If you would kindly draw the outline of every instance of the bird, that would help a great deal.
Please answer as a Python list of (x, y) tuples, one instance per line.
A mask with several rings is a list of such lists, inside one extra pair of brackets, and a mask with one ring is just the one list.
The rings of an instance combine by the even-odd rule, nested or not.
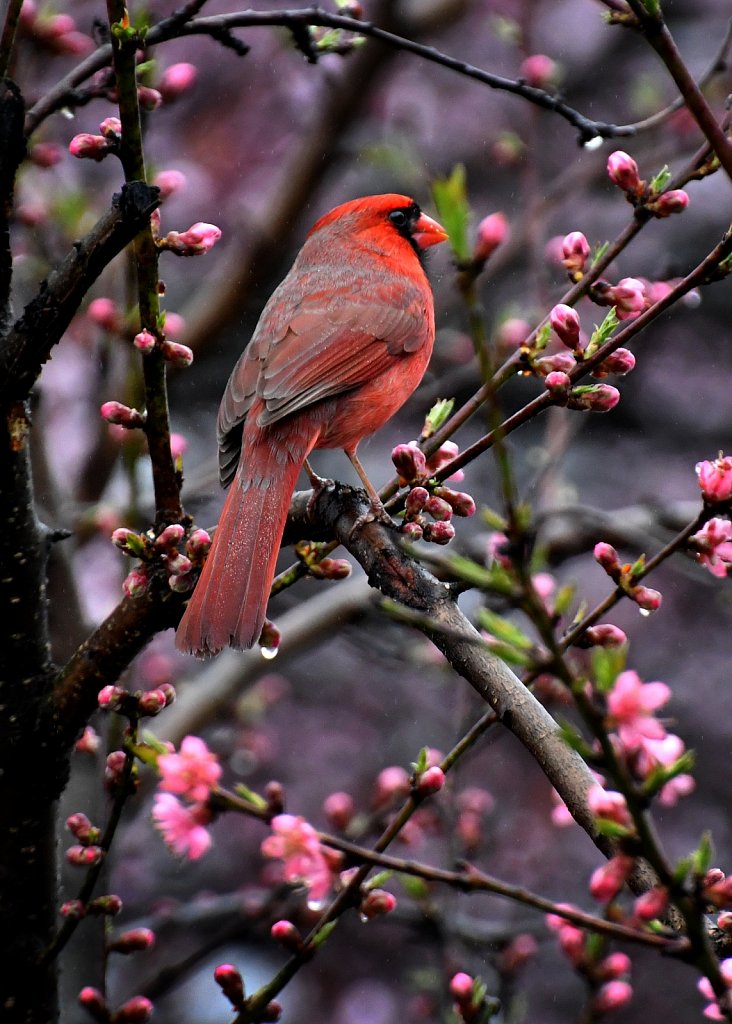
[(312, 474), (307, 458), (314, 449), (344, 449), (377, 510), (380, 501), (357, 456), (358, 443), (383, 425), (406, 401), (421, 381), (431, 356), (435, 334), (434, 297), (424, 267), (425, 250), (448, 239), (447, 232), (408, 196), (391, 193), (357, 198), (338, 206), (320, 218), (310, 230), (288, 274), (267, 301), (250, 341), (232, 370), (219, 408), (217, 430), (220, 482), (228, 491), (211, 547), (176, 633), (177, 649), (200, 656), (217, 654), (226, 646), (246, 650), (260, 638), (291, 498), (303, 465)]

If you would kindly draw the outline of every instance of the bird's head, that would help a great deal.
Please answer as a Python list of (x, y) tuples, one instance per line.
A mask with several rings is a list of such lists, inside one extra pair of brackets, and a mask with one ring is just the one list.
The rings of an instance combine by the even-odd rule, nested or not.
[(419, 257), (425, 250), (446, 240), (449, 235), (437, 221), (423, 213), (417, 203), (408, 196), (390, 193), (363, 197), (352, 200), (335, 208), (321, 218), (310, 231), (309, 237), (331, 227), (341, 230), (353, 237), (360, 236), (372, 237), (385, 245), (391, 242), (398, 245), (398, 238), (406, 240)]

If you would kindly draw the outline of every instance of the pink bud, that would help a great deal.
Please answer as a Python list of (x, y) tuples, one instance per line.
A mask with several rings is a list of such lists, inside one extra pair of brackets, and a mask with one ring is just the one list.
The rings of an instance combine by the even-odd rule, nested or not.
[(101, 415), (108, 423), (123, 426), (128, 429), (140, 428), (144, 426), (145, 418), (143, 414), (121, 403), (114, 401), (110, 401), (103, 404), (100, 408)]
[(99, 844), (101, 837), (101, 830), (93, 825), (85, 814), (78, 812), (69, 816), (66, 820), (66, 826), (69, 830), (82, 844), (87, 846)]
[(114, 115), (103, 120), (99, 126), (101, 134), (107, 139), (115, 140), (121, 137), (122, 133), (122, 127), (120, 119)]
[(352, 819), (355, 812), (355, 807), (353, 799), (348, 793), (341, 791), (337, 791), (329, 795), (325, 800), (323, 806), (324, 813), (332, 826), (342, 831), (346, 829)]
[(153, 931), (147, 928), (141, 927), (139, 928), (131, 929), (122, 933), (109, 943), (108, 948), (109, 952), (115, 952), (126, 955), (135, 952), (145, 950), (152, 947), (155, 941), (155, 935)]
[(625, 798), (621, 793), (611, 790), (605, 790), (600, 784), (595, 784), (588, 789), (587, 797), (588, 805), (595, 816), (602, 819), (613, 821), (624, 826), (630, 825), (631, 819)]
[(271, 928), (271, 937), (290, 952), (296, 953), (301, 950), (303, 945), (301, 936), (296, 927), (291, 921), (284, 919), (275, 922)]
[(185, 535), (185, 528), (180, 524), (176, 523), (167, 526), (158, 536), (155, 541), (155, 547), (165, 550), (175, 547), (182, 541)]
[[(430, 496), (428, 491), (425, 487), (418, 486), (410, 489), (405, 501), (405, 508), (407, 516), (416, 516), (421, 512)], [(426, 471), (426, 462), (425, 464), (425, 473)]]
[(73, 845), (66, 850), (66, 860), (72, 865), (86, 868), (98, 865), (103, 859), (105, 854), (103, 849), (97, 845), (88, 846), (78, 845)]
[(83, 902), (77, 899), (73, 899), (63, 903), (60, 908), (60, 914), (65, 918), (73, 920), (82, 920), (86, 915), (86, 908)]
[(146, 355), (153, 351), (157, 344), (157, 337), (145, 328), (134, 336), (133, 345), (141, 352)]
[(589, 411), (601, 413), (609, 411), (617, 405), (620, 399), (620, 392), (615, 388), (609, 385), (590, 385), (577, 387), (569, 395), (568, 404), (569, 408), (581, 411)]
[(667, 890), (659, 887), (655, 887), (636, 898), (633, 907), (633, 913), (635, 917), (642, 921), (649, 921), (660, 917), (665, 911), (668, 905), (669, 897)]
[(426, 542), (444, 545), (448, 544), (454, 539), (455, 533), (455, 529), (451, 522), (441, 521), (426, 524), (423, 530), (423, 538)]
[(425, 455), (417, 445), (413, 444), (400, 444), (394, 447), (391, 454), (391, 458), (401, 481), (408, 482), (423, 478), (427, 475), (427, 464)]
[(592, 874), (589, 887), (591, 895), (599, 902), (608, 903), (614, 900), (622, 888), (634, 867), (634, 858), (621, 854), (613, 857), (608, 862), (597, 869)]
[(424, 511), (437, 521), (447, 523), (452, 518), (453, 510), (450, 504), (444, 499), (433, 494), (428, 498), (423, 507)]
[(188, 446), (188, 442), (184, 435), (173, 431), (170, 436), (171, 454), (175, 461), (183, 457)]
[(99, 915), (108, 916), (116, 916), (121, 910), (123, 905), (120, 897), (113, 894), (110, 894), (98, 897), (91, 902), (88, 907), (89, 912)]
[(662, 194), (651, 206), (656, 217), (664, 218), (684, 211), (688, 205), (689, 201), (689, 195), (683, 190), (679, 189), (669, 191)]
[(550, 324), (562, 343), (569, 349), (575, 350), (579, 347), (580, 331), (580, 320), (576, 310), (564, 304), (556, 304), (550, 312)]
[(189, 256), (207, 253), (221, 237), (221, 231), (217, 226), (201, 222), (197, 222), (183, 233), (172, 231), (160, 241), (160, 246), (181, 256)]
[(153, 1011), (153, 1003), (144, 996), (139, 995), (133, 997), (122, 1005), (116, 1012), (114, 1018), (116, 1024), (144, 1024), (152, 1017)]
[(211, 538), (207, 531), (201, 529), (197, 529), (191, 533), (186, 544), (186, 552), (193, 560), (198, 561), (202, 559), (208, 552), (211, 545)]
[(472, 997), (474, 982), (472, 977), (468, 974), (464, 972), (458, 972), (451, 979), (449, 988), (452, 996), (460, 1003), (464, 1003), (470, 1000)]
[(634, 369), (636, 362), (635, 357), (630, 350), (623, 348), (618, 348), (591, 371), (593, 377), (597, 379), (601, 379), (611, 374), (615, 374), (623, 376), (630, 372)]
[(129, 598), (133, 598), (138, 597), (145, 593), (149, 585), (150, 581), (147, 571), (143, 568), (135, 568), (128, 574), (123, 583), (123, 592)]
[(593, 554), (595, 559), (609, 574), (614, 574), (619, 570), (620, 566), (618, 555), (616, 549), (611, 545), (605, 542), (600, 542), (594, 546)]
[[(440, 448), (427, 459), (427, 470), (430, 475), (435, 474), (459, 455), (459, 449), (457, 444), (452, 441), (447, 441), (442, 444)], [(464, 477), (464, 471), (460, 469), (447, 478), (449, 481), (460, 482)]]
[(60, 146), (52, 142), (38, 142), (30, 149), (29, 156), (30, 160), (37, 166), (45, 169), (57, 165), (63, 158), (63, 151)]
[(567, 351), (560, 351), (548, 356), (539, 358), (534, 361), (533, 366), (537, 373), (543, 376), (548, 376), (551, 372), (569, 373), (576, 367), (577, 363), (573, 355)]
[(98, 162), (104, 159), (112, 150), (107, 139), (100, 135), (95, 135), (87, 133), (80, 133), (73, 137), (68, 148), (72, 156), (81, 159), (91, 159)]
[[(183, 189), (186, 184), (186, 176), (181, 172), (174, 169), (170, 169), (159, 172), (155, 178), (154, 183), (160, 190), (160, 198), (163, 201)], [(166, 319), (166, 327), (168, 326)]]
[(174, 575), (181, 576), (190, 572), (193, 567), (191, 560), (185, 555), (176, 552), (167, 556), (167, 566), (170, 572)]
[(629, 956), (622, 952), (614, 952), (602, 960), (598, 967), (598, 971), (602, 980), (611, 980), (630, 973), (632, 964)]
[(546, 377), (544, 382), (547, 390), (554, 397), (560, 397), (567, 396), (572, 383), (570, 378), (565, 372), (559, 371), (551, 371)]
[(695, 469), (704, 500), (709, 503), (728, 501), (732, 496), (732, 456), (725, 456), (721, 455), (715, 460), (707, 460), (697, 463)]
[(442, 499), (448, 503), (452, 509), (455, 515), (462, 517), (470, 517), (474, 515), (476, 511), (476, 505), (472, 496), (464, 492), (458, 492), (445, 486), (439, 486), (434, 489), (433, 495)]
[(106, 788), (110, 791), (114, 789), (122, 780), (126, 767), (126, 756), (123, 750), (117, 750), (112, 752), (107, 756), (105, 768), (105, 782)]
[(656, 611), (661, 606), (662, 600), (662, 594), (658, 591), (642, 585), (638, 585), (630, 590), (629, 595), (638, 605), (642, 611), (649, 613)]
[(86, 726), (81, 736), (76, 742), (74, 746), (75, 751), (81, 753), (96, 754), (99, 748), (100, 741), (99, 737), (94, 728), (90, 726)]
[(719, 912), (717, 919), (717, 927), (725, 933), (732, 933), (732, 912), (726, 911)]
[(311, 567), (311, 571), (320, 578), (331, 580), (338, 580), (348, 578), (352, 572), (352, 564), (346, 559), (336, 559), (325, 557)]
[(258, 641), (259, 646), (265, 651), (276, 651), (279, 647), (282, 637), (280, 632), (276, 625), (266, 618)]
[(215, 969), (214, 974), (214, 979), (235, 1008), (239, 1008), (243, 1006), (244, 1000), (244, 987), (242, 977), (240, 973), (236, 967), (230, 964), (222, 964)]
[(393, 911), (397, 904), (396, 898), (393, 894), (381, 889), (376, 888), (369, 891), (359, 906), (359, 911), (362, 917), (368, 920), (385, 915)]
[(183, 573), (173, 573), (168, 578), (168, 585), (171, 590), (176, 593), (186, 593), (194, 588), (196, 581), (195, 573), (190, 572)]
[(401, 766), (391, 766), (382, 770), (377, 777), (376, 783), (375, 802), (379, 805), (406, 796), (410, 790), (410, 782), (408, 773)]
[(444, 771), (438, 766), (434, 766), (425, 770), (418, 779), (416, 785), (417, 793), (421, 796), (426, 796), (437, 792), (442, 789), (445, 783), (445, 778)]
[(151, 112), (157, 109), (163, 103), (163, 98), (160, 92), (156, 89), (140, 85), (137, 91), (138, 95), (138, 99), (141, 109), (147, 112)]
[(113, 544), (120, 549), (126, 551), (133, 551), (137, 550), (141, 542), (140, 535), (127, 528), (121, 527), (114, 530), (111, 536)]
[(192, 63), (181, 62), (172, 65), (165, 70), (158, 84), (158, 89), (164, 101), (169, 104), (189, 89), (195, 84), (198, 74), (197, 68)]
[(154, 689), (144, 693), (140, 698), (138, 704), (138, 709), (141, 716), (146, 717), (154, 717), (162, 711), (167, 705), (166, 694), (160, 689)]
[(522, 319), (513, 317), (504, 320), (497, 329), (495, 336), (495, 341), (498, 346), (503, 349), (513, 350), (519, 347), (523, 344), (531, 330), (529, 323)]
[(622, 629), (612, 624), (606, 623), (594, 625), (585, 631), (585, 637), (590, 641), (591, 645), (609, 648), (620, 647), (627, 643), (627, 636)]
[(519, 67), (519, 75), (531, 86), (538, 88), (545, 88), (556, 81), (558, 74), (558, 67), (555, 61), (543, 54), (534, 54), (525, 58)]
[(627, 153), (619, 150), (611, 154), (608, 159), (607, 168), (611, 181), (625, 192), (638, 195), (642, 189), (642, 185), (637, 164)]
[(107, 1024), (110, 1018), (105, 998), (99, 990), (90, 986), (81, 989), (78, 996), (78, 1002), (94, 1019), (102, 1024)]
[(179, 343), (166, 340), (161, 347), (161, 351), (164, 358), (169, 361), (175, 366), (181, 368), (187, 368), (192, 364), (194, 356), (192, 351), (189, 347)]
[(185, 329), (185, 318), (176, 312), (166, 311), (165, 320), (165, 334), (168, 339), (173, 340), (178, 340)]
[(631, 1000), (633, 993), (632, 987), (628, 982), (620, 980), (613, 980), (606, 983), (597, 991), (592, 1002), (593, 1008), (597, 1015), (608, 1013), (623, 1007)]
[(124, 704), (128, 696), (127, 691), (120, 687), (113, 685), (107, 685), (100, 690), (97, 697), (98, 706), (103, 710), (119, 710)]
[(419, 523), (412, 521), (407, 521), (402, 524), (401, 532), (408, 541), (415, 543), (423, 538), (423, 527)]
[(281, 1004), (273, 1000), (267, 1004), (262, 1012), (261, 1020), (266, 1024), (276, 1024), (276, 1022), (280, 1020), (282, 1012), (282, 1008)]
[(624, 278), (619, 281), (617, 285), (606, 290), (604, 298), (616, 307), (616, 311), (619, 321), (635, 318), (643, 309), (645, 305), (645, 289), (642, 281), (632, 278)]
[(498, 212), (485, 217), (478, 226), (477, 235), (473, 256), (475, 261), (481, 263), (485, 262), (501, 244), (507, 240), (510, 234), (508, 221), (503, 213)]
[(569, 271), (583, 273), (587, 259), (590, 254), (590, 247), (584, 234), (578, 231), (574, 231), (565, 236), (562, 242), (562, 262)]
[(121, 323), (121, 315), (117, 304), (110, 298), (103, 297), (92, 300), (87, 310), (87, 315), (91, 321), (109, 332), (115, 332), (119, 330)]

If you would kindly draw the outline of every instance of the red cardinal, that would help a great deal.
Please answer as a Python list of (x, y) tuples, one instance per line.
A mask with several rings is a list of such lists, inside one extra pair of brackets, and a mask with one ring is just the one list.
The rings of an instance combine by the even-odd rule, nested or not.
[(176, 644), (181, 650), (201, 654), (217, 653), (224, 645), (247, 649), (259, 638), (291, 497), (304, 461), (314, 448), (343, 448), (374, 500), (375, 494), (355, 453), (360, 440), (382, 426), (402, 405), (420, 382), (431, 356), (435, 330), (432, 292), (421, 262), (422, 250), (446, 240), (448, 234), (407, 196), (390, 194), (355, 199), (336, 208), (316, 222), (288, 274), (266, 304), (251, 341), (231, 374), (218, 413), (219, 479), (229, 490), (206, 563), (177, 631)]

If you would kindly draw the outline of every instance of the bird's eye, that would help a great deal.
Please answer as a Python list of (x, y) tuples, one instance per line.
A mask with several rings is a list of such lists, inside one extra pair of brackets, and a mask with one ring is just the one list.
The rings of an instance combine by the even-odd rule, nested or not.
[(391, 222), (399, 229), (406, 227), (408, 222), (408, 217), (404, 210), (394, 210), (388, 215)]

